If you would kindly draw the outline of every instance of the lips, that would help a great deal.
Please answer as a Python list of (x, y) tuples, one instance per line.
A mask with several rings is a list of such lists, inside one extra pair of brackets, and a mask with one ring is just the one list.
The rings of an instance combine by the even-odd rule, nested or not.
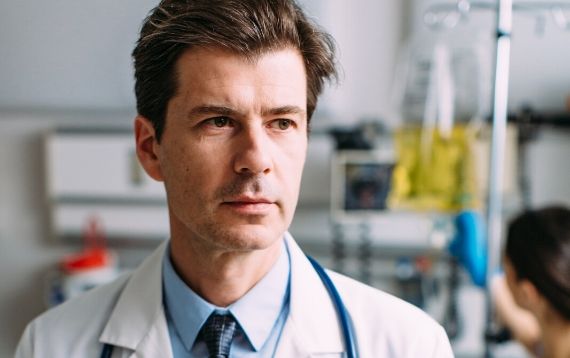
[(270, 210), (274, 207), (275, 201), (267, 198), (261, 197), (255, 197), (242, 196), (224, 200), (223, 206), (243, 215), (264, 215), (268, 214)]
[(242, 205), (251, 204), (272, 204), (276, 201), (266, 198), (262, 197), (257, 197), (242, 196), (233, 198), (229, 199), (225, 199), (223, 204), (244, 204)]

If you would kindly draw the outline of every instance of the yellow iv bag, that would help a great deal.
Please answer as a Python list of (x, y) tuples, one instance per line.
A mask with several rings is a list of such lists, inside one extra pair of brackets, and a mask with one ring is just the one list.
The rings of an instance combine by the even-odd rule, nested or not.
[(437, 127), (429, 128), (423, 127), (419, 124), (408, 124), (396, 130), (394, 140), (396, 152), (396, 165), (393, 172), (392, 183), (392, 188), (389, 199), (389, 207), (397, 209), (455, 211), (468, 208), (475, 208), (479, 206), (477, 193), (473, 147), (475, 140), (475, 130), (466, 124), (455, 124), (449, 132), (444, 135)]

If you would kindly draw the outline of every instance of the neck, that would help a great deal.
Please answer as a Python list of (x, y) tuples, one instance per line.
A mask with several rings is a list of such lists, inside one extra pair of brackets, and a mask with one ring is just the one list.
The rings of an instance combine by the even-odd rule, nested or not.
[(202, 246), (194, 240), (186, 238), (176, 240), (173, 236), (170, 247), (170, 255), (174, 268), (186, 284), (199, 295), (210, 303), (220, 307), (226, 307), (235, 302), (243, 296), (269, 272), (281, 254), (282, 240), (277, 240), (270, 246), (263, 249), (248, 251), (231, 251)]
[(570, 357), (570, 321), (565, 320), (558, 316), (556, 316), (544, 321), (542, 325), (541, 324), (545, 357), (552, 358), (565, 358)]

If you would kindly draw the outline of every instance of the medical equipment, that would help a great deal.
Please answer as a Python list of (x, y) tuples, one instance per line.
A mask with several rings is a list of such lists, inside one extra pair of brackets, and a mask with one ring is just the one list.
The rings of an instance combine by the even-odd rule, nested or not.
[(487, 112), (488, 80), (490, 69), (487, 52), (480, 35), (468, 41), (440, 33), (432, 37), (422, 33), (412, 37), (403, 48), (397, 70), (398, 74), (394, 90), (394, 99), (399, 110), (400, 123), (394, 130), (395, 165), (389, 203), (390, 208), (419, 211), (441, 211), (454, 213), (461, 210), (478, 208), (480, 204), (479, 184), (476, 177), (478, 159), (476, 150), (478, 135), (484, 116)]
[(484, 232), (484, 227), (481, 216), (478, 212), (470, 211), (462, 211), (455, 219), (456, 234), (448, 249), (466, 269), (475, 285), (485, 288), (486, 284), (486, 279), (487, 249)]
[(478, 194), (475, 171), (476, 159), (474, 153), (474, 149), (476, 142), (476, 131), (469, 125), (457, 124), (452, 126), (447, 134), (442, 130), (423, 125), (407, 125), (397, 129), (394, 136), (397, 160), (392, 179), (392, 185), (389, 202), (389, 206), (394, 209), (421, 210), (435, 210), (447, 212), (455, 212), (462, 209), (478, 207)]
[[(432, 28), (454, 28), (461, 20), (465, 20), (473, 10), (492, 10), (496, 12), (496, 52), (493, 91), (493, 123), (490, 165), (490, 170), (486, 212), (487, 262), (486, 280), (488, 281), (499, 266), (500, 261), (502, 226), (502, 190), (506, 135), (507, 129), (507, 111), (509, 76), (509, 64), (511, 48), (511, 34), (513, 19), (513, 11), (517, 10), (538, 13), (537, 22), (544, 22), (544, 13), (550, 14), (558, 27), (570, 31), (570, 22), (563, 11), (570, 9), (570, 3), (562, 1), (521, 1), (516, 3), (512, 0), (501, 0), (493, 2), (458, 0), (453, 3), (436, 4), (431, 6), (424, 16), (425, 23)], [(496, 330), (494, 318), (494, 308), (488, 291), (486, 297), (487, 319), (486, 336), (492, 335), (492, 331)], [(490, 357), (492, 348), (488, 339), (485, 349), (485, 357)]]
[[(326, 288), (336, 309), (344, 339), (347, 354), (346, 358), (358, 358), (356, 346), (353, 329), (352, 329), (346, 308), (334, 284), (325, 270), (316, 260), (309, 256), (306, 256), (319, 276), (322, 282)], [(113, 351), (113, 345), (106, 343), (103, 347), (100, 357), (103, 358), (110, 358)]]
[(52, 237), (76, 240), (82, 235), (84, 225), (94, 214), (104, 223), (107, 237), (111, 240), (119, 239), (133, 241), (161, 240), (169, 235), (168, 213), (163, 185), (146, 176), (136, 157), (132, 129), (117, 125), (99, 123), (95, 125), (69, 126), (61, 126), (47, 132), (43, 143), (46, 156), (46, 194), (49, 205), (50, 229)]
[(120, 272), (118, 268), (118, 258), (116, 253), (107, 247), (106, 236), (102, 229), (102, 225), (97, 217), (91, 217), (86, 224), (82, 235), (83, 245), (83, 249), (79, 252), (66, 255), (60, 260), (58, 268), (48, 272), (46, 279), (46, 293), (45, 302), (47, 307), (53, 307), (86, 291), (92, 288), (112, 281), (119, 276)]

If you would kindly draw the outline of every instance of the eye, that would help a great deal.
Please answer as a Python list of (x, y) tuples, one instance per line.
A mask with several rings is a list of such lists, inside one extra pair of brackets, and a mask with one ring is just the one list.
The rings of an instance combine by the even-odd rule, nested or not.
[(218, 117), (212, 118), (206, 121), (207, 124), (209, 124), (213, 125), (218, 128), (222, 128), (227, 126), (231, 126), (232, 122), (230, 118), (222, 116)]
[(292, 120), (288, 119), (278, 119), (274, 121), (273, 120), (272, 127), (273, 127), (283, 131), (289, 129), (294, 124)]

